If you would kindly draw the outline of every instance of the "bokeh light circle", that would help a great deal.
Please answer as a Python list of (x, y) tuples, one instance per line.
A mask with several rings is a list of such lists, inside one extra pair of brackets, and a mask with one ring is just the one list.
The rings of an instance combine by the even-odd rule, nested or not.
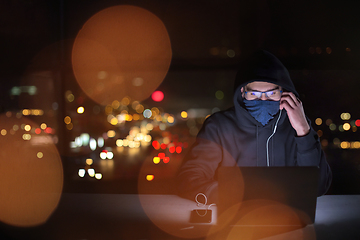
[(98, 103), (104, 105), (123, 98), (127, 96), (133, 100), (140, 101), (149, 97), (154, 90), (158, 87), (165, 77), (169, 68), (172, 55), (170, 39), (165, 26), (161, 20), (155, 15), (147, 10), (139, 7), (127, 5), (121, 5), (108, 8), (97, 13), (90, 18), (79, 32), (74, 42), (72, 53), (72, 64), (75, 77), (83, 91), (91, 98)]
[[(14, 126), (20, 126), (24, 124), (32, 126), (32, 129), (40, 128), (35, 123), (26, 118), (17, 118), (15, 113), (8, 116), (4, 115), (0, 115), (0, 128), (5, 130), (11, 134), (4, 135), (0, 136), (0, 142), (1, 148), (0, 157), (0, 203), (0, 221), (13, 226), (27, 227), (39, 225), (45, 222), (56, 208), (60, 200), (63, 184), (63, 171), (60, 157), (51, 137), (44, 132), (37, 134), (33, 131), (26, 131), (20, 128), (15, 131)], [(28, 137), (24, 137), (25, 133)]]
[(152, 93), (151, 98), (152, 96), (153, 101), (157, 102), (161, 102), (164, 98), (164, 93), (161, 91), (156, 91)]

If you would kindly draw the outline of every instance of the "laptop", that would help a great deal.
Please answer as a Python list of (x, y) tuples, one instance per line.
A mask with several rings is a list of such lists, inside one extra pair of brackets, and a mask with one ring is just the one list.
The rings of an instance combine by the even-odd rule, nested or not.
[(268, 226), (272, 229), (277, 226), (283, 227), (284, 226), (296, 229), (314, 223), (318, 189), (318, 183), (319, 169), (316, 167), (239, 167), (220, 167), (218, 170), (219, 193), (217, 206), (218, 212), (218, 224), (247, 227), (251, 226), (264, 227)]

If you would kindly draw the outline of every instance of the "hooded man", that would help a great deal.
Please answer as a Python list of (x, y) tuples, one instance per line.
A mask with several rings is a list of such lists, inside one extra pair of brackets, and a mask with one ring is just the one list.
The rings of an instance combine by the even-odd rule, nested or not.
[(248, 60), (242, 64), (236, 76), (234, 94), (234, 106), (227, 110), (215, 113), (206, 119), (197, 137), (196, 141), (187, 154), (177, 176), (177, 184), (179, 195), (186, 198), (194, 200), (198, 193), (204, 193), (210, 203), (216, 202), (218, 185), (217, 180), (217, 170), (219, 166), (318, 166), (320, 170), (318, 196), (326, 194), (331, 182), (331, 171), (321, 147), (318, 135), (311, 126), (311, 122), (305, 115), (302, 103), (285, 66), (273, 55), (265, 50), (257, 52)]

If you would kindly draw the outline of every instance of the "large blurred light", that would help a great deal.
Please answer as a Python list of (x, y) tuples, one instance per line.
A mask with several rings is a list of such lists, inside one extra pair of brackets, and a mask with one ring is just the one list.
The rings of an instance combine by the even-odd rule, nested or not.
[(169, 68), (172, 56), (170, 40), (166, 28), (159, 18), (149, 11), (139, 7), (127, 5), (109, 7), (101, 11), (92, 16), (84, 25), (79, 32), (74, 42), (72, 53), (72, 64), (75, 77), (83, 91), (91, 98), (95, 101), (103, 105), (112, 104), (114, 100), (128, 96), (134, 100), (141, 101), (149, 97), (154, 90), (158, 87), (165, 77)]
[(0, 167), (0, 222), (17, 227), (25, 227), (36, 226), (45, 223), (56, 208), (59, 202), (61, 196), (63, 184), (63, 171), (61, 159), (56, 147), (52, 141), (49, 141), (40, 143), (35, 141), (35, 138), (43, 137), (46, 139), (51, 137), (44, 132), (39, 135), (33, 136), (34, 132), (19, 128), (13, 126), (32, 126), (33, 130), (40, 127), (25, 117), (17, 118), (16, 114), (0, 115), (1, 130), (0, 141), (1, 150)]

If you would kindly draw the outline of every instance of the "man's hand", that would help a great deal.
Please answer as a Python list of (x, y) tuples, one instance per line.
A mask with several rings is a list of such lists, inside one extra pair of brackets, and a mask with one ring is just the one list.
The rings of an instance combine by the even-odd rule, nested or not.
[(310, 127), (306, 119), (302, 103), (292, 92), (284, 92), (280, 100), (280, 109), (285, 109), (287, 112), (290, 122), (292, 126), (295, 130), (297, 134), (297, 136), (304, 136), (308, 134), (310, 130)]

